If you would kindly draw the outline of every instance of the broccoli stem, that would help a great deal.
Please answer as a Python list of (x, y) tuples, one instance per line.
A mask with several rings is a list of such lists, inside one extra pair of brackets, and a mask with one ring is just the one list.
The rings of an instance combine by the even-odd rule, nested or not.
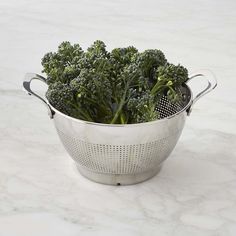
[(126, 96), (129, 86), (129, 85), (127, 82), (125, 90), (122, 97), (121, 102), (120, 102), (117, 110), (113, 118), (110, 123), (111, 124), (115, 124), (115, 123), (119, 117), (119, 116), (122, 111), (122, 109), (126, 102)]
[(115, 123), (119, 117), (120, 114), (125, 103), (125, 96), (123, 96), (123, 97), (115, 114), (111, 122), (109, 123), (111, 124), (115, 124)]
[(151, 94), (154, 95), (156, 95), (160, 89), (167, 87), (169, 86), (164, 85), (160, 85), (157, 83), (151, 90)]
[(82, 109), (76, 104), (72, 104), (72, 106), (74, 106), (76, 114), (75, 115), (76, 118), (80, 117), (83, 121), (84, 120), (88, 121), (93, 122), (93, 120), (87, 112)]
[(120, 120), (121, 124), (126, 124), (127, 123), (126, 119), (127, 120), (124, 113), (122, 111), (120, 115)]
[[(127, 98), (126, 99), (128, 90), (130, 87), (130, 85), (136, 77), (137, 76), (137, 72), (133, 74), (127, 82), (125, 81), (124, 80), (125, 84), (126, 82), (124, 92), (120, 102), (117, 110), (113, 118), (110, 123), (111, 124), (115, 124), (119, 117), (122, 112), (122, 110), (128, 99)], [(121, 120), (122, 120), (121, 116), (120, 119)]]

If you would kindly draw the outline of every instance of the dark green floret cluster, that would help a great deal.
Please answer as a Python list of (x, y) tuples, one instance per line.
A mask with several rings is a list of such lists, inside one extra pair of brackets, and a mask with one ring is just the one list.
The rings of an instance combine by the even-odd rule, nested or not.
[(174, 65), (169, 63), (162, 51), (155, 49), (139, 52), (136, 48), (132, 46), (125, 48), (116, 48), (109, 52), (107, 51), (104, 42), (97, 40), (84, 52), (78, 43), (71, 46), (70, 42), (64, 42), (59, 45), (57, 52), (51, 52), (46, 54), (42, 60), (43, 70), (47, 75), (48, 90), (46, 96), (50, 104), (58, 110), (65, 114), (75, 118), (99, 123), (116, 124), (122, 124), (139, 123), (153, 121), (160, 118), (158, 111), (159, 101), (164, 94), (173, 104), (181, 98), (178, 92), (178, 88), (184, 84), (188, 79), (188, 73), (187, 69), (180, 65)]

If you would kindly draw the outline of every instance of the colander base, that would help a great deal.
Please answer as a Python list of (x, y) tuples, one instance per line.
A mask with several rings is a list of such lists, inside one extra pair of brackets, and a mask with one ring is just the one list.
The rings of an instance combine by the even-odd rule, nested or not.
[(108, 185), (117, 185), (115, 186), (124, 185), (130, 185), (140, 183), (153, 177), (159, 173), (161, 169), (162, 165), (159, 166), (154, 169), (148, 170), (149, 171), (133, 174), (113, 174), (93, 172), (84, 167), (85, 166), (76, 165), (81, 175), (82, 175), (88, 179), (98, 183), (100, 183)]

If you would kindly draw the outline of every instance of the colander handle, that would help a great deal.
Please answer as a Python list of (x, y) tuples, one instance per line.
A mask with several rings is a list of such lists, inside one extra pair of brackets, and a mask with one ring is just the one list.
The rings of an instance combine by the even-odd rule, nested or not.
[(207, 81), (208, 83), (206, 87), (199, 93), (194, 97), (190, 106), (187, 111), (187, 114), (190, 115), (192, 110), (193, 105), (203, 96), (213, 90), (217, 85), (217, 81), (214, 74), (211, 71), (207, 70), (202, 70), (197, 73), (193, 75), (190, 76), (188, 81), (187, 82), (187, 83), (191, 81), (193, 79), (199, 77), (204, 77)]
[(45, 83), (46, 83), (46, 79), (43, 77), (37, 74), (33, 73), (27, 73), (24, 78), (23, 83), (23, 87), (26, 92), (30, 95), (33, 95), (42, 101), (45, 106), (47, 107), (49, 116), (51, 117), (49, 118), (53, 118), (53, 116), (55, 113), (50, 107), (47, 101), (31, 90), (31, 85), (30, 87), (32, 80), (39, 80)]

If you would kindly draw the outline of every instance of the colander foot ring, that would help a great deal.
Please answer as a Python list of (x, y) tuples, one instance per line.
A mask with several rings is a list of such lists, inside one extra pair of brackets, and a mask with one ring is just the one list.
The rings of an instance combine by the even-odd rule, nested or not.
[(153, 177), (159, 173), (161, 169), (161, 165), (157, 167), (154, 169), (148, 170), (148, 171), (135, 174), (111, 174), (103, 173), (93, 172), (80, 165), (76, 165), (81, 175), (82, 175), (88, 179), (98, 183), (100, 183), (108, 185), (117, 185), (115, 186), (124, 185), (130, 185), (139, 183), (149, 179)]

